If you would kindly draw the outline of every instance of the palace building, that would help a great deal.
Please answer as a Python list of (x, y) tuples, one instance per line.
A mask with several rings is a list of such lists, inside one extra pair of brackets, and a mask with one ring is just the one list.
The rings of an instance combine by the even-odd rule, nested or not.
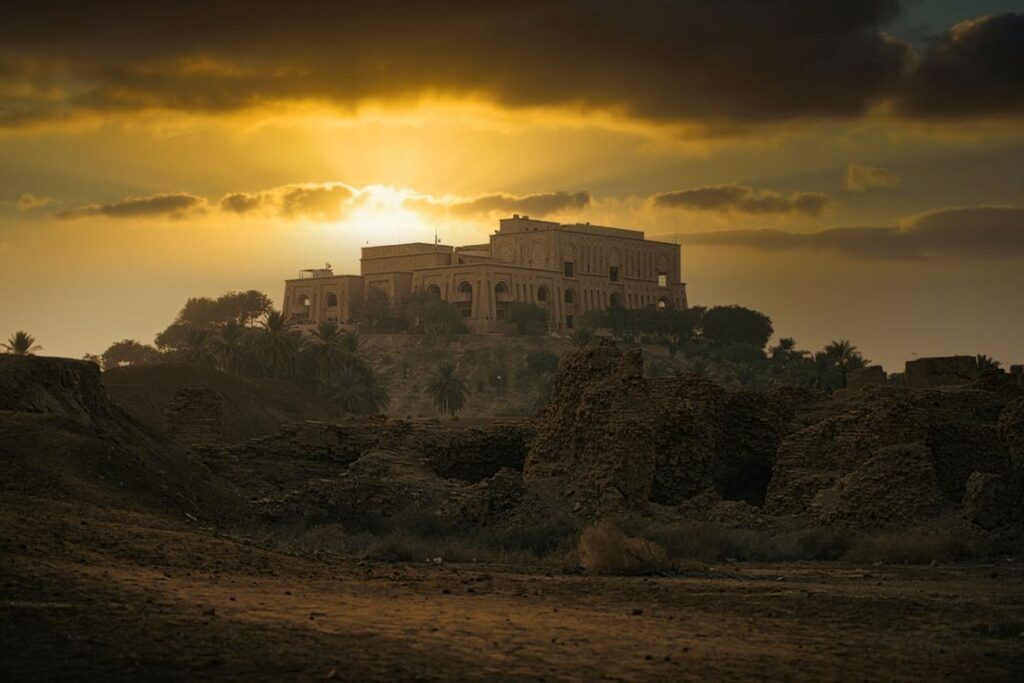
[(562, 224), (515, 215), (501, 221), (487, 243), (457, 247), (438, 244), (414, 243), (362, 248), (360, 275), (335, 275), (329, 267), (304, 271), (299, 278), (286, 281), (283, 310), (289, 322), (301, 328), (329, 320), (343, 324), (352, 323), (353, 307), (372, 288), (382, 289), (395, 302), (418, 290), (428, 291), (457, 306), (471, 332), (502, 332), (511, 302), (532, 302), (548, 311), (549, 329), (554, 332), (572, 329), (585, 311), (620, 306), (628, 308), (663, 307), (687, 308), (685, 283), (681, 279), (680, 247), (676, 244), (647, 240), (641, 231), (581, 224)]

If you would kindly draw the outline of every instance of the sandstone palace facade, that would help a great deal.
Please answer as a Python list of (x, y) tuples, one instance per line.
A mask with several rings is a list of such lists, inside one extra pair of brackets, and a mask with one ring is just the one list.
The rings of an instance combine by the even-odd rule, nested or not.
[(510, 302), (531, 302), (547, 310), (550, 330), (556, 332), (574, 328), (583, 312), (617, 306), (632, 308), (666, 307), (687, 308), (685, 283), (681, 279), (680, 245), (649, 240), (640, 231), (583, 224), (561, 224), (517, 215), (499, 221), (499, 228), (486, 244), (455, 247), (437, 244), (414, 243), (362, 248), (360, 275), (336, 275), (328, 268), (303, 271), (303, 277), (286, 281), (283, 310), (290, 323), (303, 327), (330, 320), (343, 324), (352, 322), (353, 306), (371, 288), (380, 288), (396, 302), (417, 290), (428, 291), (457, 306), (471, 332), (501, 332)]

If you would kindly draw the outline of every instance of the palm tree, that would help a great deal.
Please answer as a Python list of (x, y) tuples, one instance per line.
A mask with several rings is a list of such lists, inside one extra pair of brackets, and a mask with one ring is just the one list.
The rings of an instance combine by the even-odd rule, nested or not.
[(308, 362), (309, 370), (316, 376), (328, 375), (348, 365), (348, 359), (351, 355), (343, 339), (343, 335), (337, 324), (332, 321), (320, 322), (311, 336), (306, 339), (302, 349), (303, 358)]
[(825, 352), (818, 352), (799, 367), (799, 383), (804, 387), (821, 390), (830, 393), (844, 386), (844, 379), (841, 369), (837, 364), (834, 357)]
[(358, 333), (342, 331), (334, 321), (326, 321), (319, 324), (313, 334), (305, 340), (301, 348), (301, 354), (306, 362), (306, 366), (313, 384), (322, 384), (326, 377), (342, 371), (349, 371), (371, 373), (369, 367), (359, 354), (361, 339)]
[(341, 345), (349, 354), (354, 355), (358, 354), (361, 349), (362, 343), (362, 339), (357, 331), (345, 331), (340, 334), (341, 340)]
[(378, 383), (375, 375), (371, 372), (366, 372), (350, 368), (346, 368), (327, 379), (322, 390), (325, 396), (345, 412), (362, 415), (379, 413), (390, 403), (390, 395), (386, 388)]
[(427, 390), (438, 409), (443, 413), (448, 413), (454, 417), (464, 404), (469, 391), (464, 380), (457, 372), (456, 366), (448, 362), (442, 362), (428, 382)]
[(1001, 366), (1001, 362), (985, 354), (977, 354), (976, 359), (979, 369), (999, 369)]
[(186, 333), (183, 347), (181, 349), (181, 357), (185, 362), (197, 365), (212, 365), (215, 359), (211, 347), (211, 337), (208, 330), (199, 328), (191, 328)]
[(265, 319), (254, 340), (254, 346), (257, 358), (262, 366), (264, 372), (274, 377), (281, 378), (290, 375), (294, 369), (296, 357), (301, 341), (297, 334), (289, 330), (285, 319), (282, 313), (272, 310)]
[(240, 374), (247, 364), (249, 357), (248, 349), (246, 344), (247, 328), (235, 320), (230, 320), (220, 328), (218, 334), (211, 339), (211, 344), (218, 361), (221, 370), (234, 374)]
[(35, 344), (35, 338), (31, 335), (24, 331), (19, 330), (13, 334), (3, 346), (7, 353), (18, 355), (33, 355), (35, 351), (43, 350), (41, 346)]
[(593, 343), (596, 339), (596, 335), (592, 329), (588, 328), (579, 328), (572, 331), (569, 335), (569, 341), (576, 348), (581, 349)]
[(844, 371), (863, 368), (867, 362), (862, 355), (852, 343), (847, 339), (833, 341), (823, 349), (827, 355), (834, 360), (838, 367)]
[(846, 387), (846, 378), (849, 371), (864, 368), (868, 362), (850, 341), (844, 339), (842, 340), (835, 340), (825, 347), (824, 352), (836, 365), (840, 371), (842, 387)]

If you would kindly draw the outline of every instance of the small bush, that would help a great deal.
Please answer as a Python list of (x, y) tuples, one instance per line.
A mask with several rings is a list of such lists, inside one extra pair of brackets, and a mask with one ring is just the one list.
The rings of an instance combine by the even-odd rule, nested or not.
[(681, 522), (673, 524), (648, 527), (642, 530), (643, 535), (664, 547), (670, 559), (676, 561), (716, 562), (731, 559), (750, 561), (833, 560), (842, 557), (848, 546), (846, 537), (830, 530), (818, 528), (799, 530), (773, 535), (763, 530), (731, 528), (712, 523), (700, 522)]
[(313, 527), (295, 536), (294, 545), (301, 550), (314, 553), (323, 552), (341, 556), (347, 552), (346, 535), (342, 525), (328, 524)]
[(480, 544), (490, 549), (505, 553), (528, 553), (537, 558), (544, 558), (554, 555), (564, 554), (571, 550), (580, 528), (569, 519), (556, 517), (547, 521), (524, 526), (519, 526), (509, 529), (479, 531), (474, 537)]
[(482, 563), (526, 565), (537, 564), (537, 559), (528, 553), (496, 549), (485, 545), (475, 538), (455, 535), (430, 538), (414, 535), (401, 531), (395, 531), (382, 535), (365, 534), (351, 539), (350, 548), (357, 555), (374, 560), (388, 562), (422, 562), (432, 558), (441, 558), (444, 562), (467, 563)]
[(580, 537), (578, 551), (581, 564), (589, 573), (611, 575), (640, 575), (656, 573), (664, 570), (668, 565), (666, 552), (661, 546), (645, 539), (628, 537), (612, 521), (604, 520), (585, 528)]

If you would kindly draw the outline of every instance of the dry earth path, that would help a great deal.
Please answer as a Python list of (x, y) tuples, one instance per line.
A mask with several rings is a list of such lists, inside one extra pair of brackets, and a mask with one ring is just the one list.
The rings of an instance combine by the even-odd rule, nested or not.
[(732, 564), (678, 577), (638, 578), (585, 577), (546, 570), (473, 565), (395, 565), (283, 554), (168, 519), (21, 496), (0, 494), (0, 680), (548, 680), (1024, 680), (1024, 568), (1019, 563), (955, 567), (860, 567), (836, 563)]

